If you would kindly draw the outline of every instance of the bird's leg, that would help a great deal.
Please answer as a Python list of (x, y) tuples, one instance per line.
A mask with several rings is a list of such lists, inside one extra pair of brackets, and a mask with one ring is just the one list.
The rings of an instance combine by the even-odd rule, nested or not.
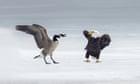
[(43, 57), (45, 64), (51, 64), (47, 62), (46, 57), (47, 56), (43, 56)]
[(102, 62), (99, 60), (99, 56), (101, 55), (97, 55), (96, 58), (96, 63)]
[(53, 58), (52, 56), (53, 56), (51, 52), (50, 57), (54, 64), (58, 64), (60, 62), (56, 62)]
[(89, 58), (89, 54), (90, 55), (87, 51), (85, 56), (86, 60), (83, 61), (87, 62), (90, 62)]
[(46, 49), (43, 49), (40, 55), (43, 57), (45, 64), (51, 64), (49, 63), (48, 63), (46, 59), (47, 54), (45, 50)]

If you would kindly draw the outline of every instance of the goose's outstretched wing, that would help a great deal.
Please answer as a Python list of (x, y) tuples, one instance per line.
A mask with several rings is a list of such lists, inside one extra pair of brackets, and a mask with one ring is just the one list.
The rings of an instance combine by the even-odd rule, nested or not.
[(109, 45), (111, 41), (111, 39), (109, 35), (107, 34), (105, 34), (101, 36), (100, 41), (101, 49), (102, 49)]
[(25, 32), (28, 34), (29, 34), (33, 35), (35, 40), (38, 47), (39, 49), (40, 47), (40, 49), (48, 46), (49, 45), (50, 45), (51, 40), (48, 36), (47, 32), (45, 28), (37, 24), (33, 24), (31, 25), (16, 25), (16, 30), (20, 31)]

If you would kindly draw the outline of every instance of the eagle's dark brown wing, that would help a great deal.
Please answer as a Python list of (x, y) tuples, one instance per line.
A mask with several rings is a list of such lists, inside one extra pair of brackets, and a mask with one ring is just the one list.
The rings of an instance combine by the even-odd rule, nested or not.
[(88, 39), (92, 36), (89, 35), (87, 30), (84, 30), (83, 33), (86, 38)]
[(103, 49), (110, 44), (111, 40), (111, 37), (107, 34), (103, 34), (105, 35), (102, 35), (100, 39), (100, 43), (101, 49)]

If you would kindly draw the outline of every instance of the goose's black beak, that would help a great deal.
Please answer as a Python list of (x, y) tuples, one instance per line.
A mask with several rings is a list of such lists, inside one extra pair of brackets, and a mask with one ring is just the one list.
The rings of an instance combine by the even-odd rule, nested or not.
[(26, 27), (27, 28), (29, 27), (26, 25), (16, 25), (16, 30), (21, 31), (26, 31)]
[(60, 36), (62, 37), (66, 37), (66, 34), (63, 33), (63, 35), (61, 32)]

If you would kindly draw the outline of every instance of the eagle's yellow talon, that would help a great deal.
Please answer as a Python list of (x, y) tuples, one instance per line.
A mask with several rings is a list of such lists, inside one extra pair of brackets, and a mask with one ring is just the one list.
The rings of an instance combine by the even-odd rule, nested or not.
[(85, 60), (83, 61), (89, 63), (91, 61), (87, 59), (88, 60)]
[(96, 63), (102, 62), (98, 59), (96, 59)]

